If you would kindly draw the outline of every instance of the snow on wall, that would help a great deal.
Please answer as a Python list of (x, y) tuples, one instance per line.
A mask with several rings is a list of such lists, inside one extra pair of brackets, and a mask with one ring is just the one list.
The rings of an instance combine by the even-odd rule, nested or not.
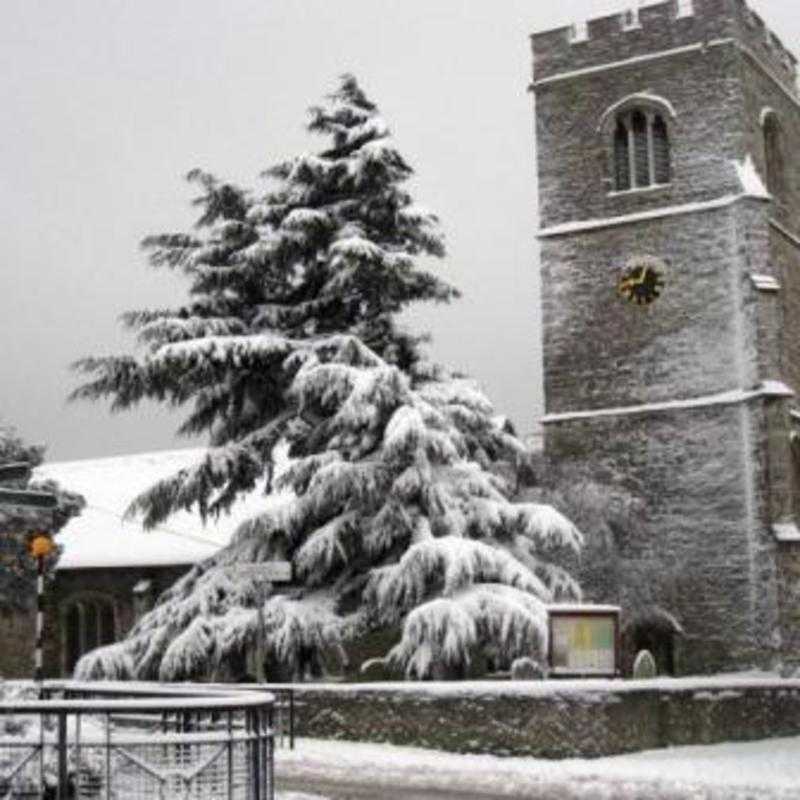
[[(763, 200), (769, 199), (769, 194), (752, 194), (746, 191), (739, 194), (725, 196), (711, 200), (661, 207), (610, 217), (579, 220), (540, 228), (536, 235), (541, 239), (572, 233), (594, 230), (667, 217), (684, 215), (727, 207), (747, 198)], [(737, 170), (737, 176), (742, 180), (742, 174), (739, 169), (745, 170), (747, 180), (751, 182), (751, 176), (739, 162), (733, 162)]]
[(735, 169), (743, 190), (748, 196), (765, 199), (771, 199), (771, 195), (766, 188), (756, 168), (751, 154), (749, 152), (743, 161), (732, 160), (732, 163)]
[(654, 403), (551, 414), (546, 415), (539, 420), (544, 423), (549, 423), (575, 419), (584, 419), (596, 417), (650, 413), (656, 411), (695, 409), (718, 405), (731, 405), (743, 403), (758, 397), (792, 397), (794, 394), (792, 390), (780, 381), (767, 380), (762, 382), (756, 389), (750, 390), (737, 389), (713, 395)]
[(332, 695), (373, 695), (387, 693), (410, 695), (422, 698), (515, 697), (562, 698), (570, 696), (580, 700), (595, 695), (610, 695), (639, 694), (643, 692), (657, 692), (665, 695), (686, 693), (699, 694), (754, 691), (766, 694), (791, 691), (800, 693), (800, 678), (780, 678), (776, 673), (754, 670), (750, 671), (680, 677), (660, 676), (652, 679), (640, 680), (608, 678), (502, 681), (480, 680), (412, 682), (408, 681), (392, 681), (361, 683), (329, 683), (273, 684), (274, 688), (293, 688), (299, 692), (328, 693)]
[(218, 520), (208, 519), (204, 525), (199, 513), (179, 512), (152, 530), (146, 532), (138, 520), (123, 519), (129, 503), (153, 484), (201, 461), (206, 452), (202, 447), (45, 464), (35, 470), (34, 479), (56, 479), (64, 488), (81, 493), (88, 503), (79, 516), (70, 520), (56, 539), (64, 549), (57, 570), (104, 567), (157, 566), (192, 564), (211, 555), (228, 542), (238, 525), (255, 514), (283, 504), (289, 496), (285, 494), (266, 497), (258, 489), (234, 506), (230, 514), (221, 516)]

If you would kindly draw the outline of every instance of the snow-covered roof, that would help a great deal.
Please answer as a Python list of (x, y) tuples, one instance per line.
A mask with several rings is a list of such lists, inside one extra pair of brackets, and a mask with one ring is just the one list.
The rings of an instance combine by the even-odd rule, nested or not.
[(140, 521), (123, 519), (126, 510), (132, 499), (155, 483), (201, 461), (205, 452), (202, 448), (177, 450), (45, 464), (35, 470), (34, 479), (54, 479), (64, 488), (84, 495), (87, 504), (79, 516), (69, 521), (56, 538), (64, 549), (57, 570), (102, 567), (154, 566), (192, 564), (211, 555), (228, 542), (238, 525), (248, 518), (286, 501), (286, 496), (266, 497), (258, 489), (237, 503), (228, 514), (222, 514), (218, 520), (210, 519), (204, 525), (199, 513), (178, 512), (156, 528), (145, 531)]

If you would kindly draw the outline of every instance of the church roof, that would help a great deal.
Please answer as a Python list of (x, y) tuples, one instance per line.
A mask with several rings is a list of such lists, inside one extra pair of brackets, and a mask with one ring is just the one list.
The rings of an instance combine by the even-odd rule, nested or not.
[(65, 489), (83, 494), (87, 504), (79, 516), (69, 521), (55, 539), (64, 549), (56, 569), (162, 566), (191, 564), (210, 556), (228, 541), (238, 526), (245, 520), (285, 501), (287, 496), (265, 496), (258, 489), (234, 505), (230, 514), (222, 514), (218, 520), (208, 519), (204, 524), (199, 514), (180, 511), (152, 530), (145, 531), (140, 521), (123, 519), (130, 502), (154, 483), (201, 461), (205, 449), (185, 449), (45, 464), (35, 470), (34, 479), (55, 479)]

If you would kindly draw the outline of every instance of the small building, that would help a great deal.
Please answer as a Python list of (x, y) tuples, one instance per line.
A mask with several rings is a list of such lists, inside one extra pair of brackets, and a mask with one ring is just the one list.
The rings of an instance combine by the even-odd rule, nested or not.
[[(177, 450), (45, 464), (35, 470), (34, 479), (54, 479), (66, 489), (83, 494), (87, 504), (80, 515), (69, 521), (55, 539), (63, 549), (53, 579), (47, 583), (44, 651), (44, 665), (46, 677), (69, 676), (81, 655), (97, 646), (120, 640), (153, 604), (158, 596), (196, 563), (212, 555), (229, 540), (239, 524), (271, 502), (257, 491), (236, 505), (231, 514), (204, 523), (197, 513), (179, 512), (154, 529), (145, 531), (140, 521), (124, 518), (130, 502), (153, 484), (203, 460), (204, 449)], [(31, 601), (23, 611), (7, 611), (0, 616), (0, 677), (29, 677), (33, 667), (35, 604), (33, 585)]]

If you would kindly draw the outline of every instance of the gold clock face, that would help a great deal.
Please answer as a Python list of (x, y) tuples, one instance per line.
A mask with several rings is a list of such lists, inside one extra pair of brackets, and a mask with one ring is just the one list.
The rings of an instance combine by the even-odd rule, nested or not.
[(624, 298), (630, 302), (639, 305), (649, 305), (660, 296), (664, 284), (662, 264), (656, 259), (650, 258), (633, 259), (627, 263), (625, 272), (617, 284), (617, 291)]

